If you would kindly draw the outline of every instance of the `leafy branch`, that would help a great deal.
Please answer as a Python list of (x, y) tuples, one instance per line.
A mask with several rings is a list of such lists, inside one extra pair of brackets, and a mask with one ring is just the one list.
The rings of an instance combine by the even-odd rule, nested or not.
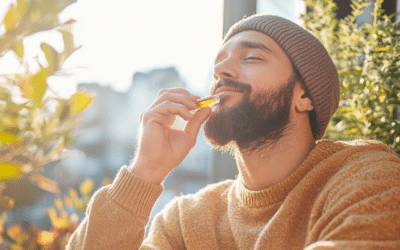
[(351, 0), (352, 13), (342, 20), (337, 20), (335, 14), (337, 7), (333, 0), (324, 0), (318, 1), (306, 0), (306, 4), (310, 12), (302, 16), (306, 28), (321, 36), (321, 40), (332, 56), (334, 63), (338, 70), (341, 83), (341, 100), (338, 110), (334, 115), (324, 138), (336, 140), (362, 139), (377, 139), (387, 144), (400, 155), (400, 122), (396, 114), (400, 104), (400, 62), (400, 21), (392, 21), (394, 16), (387, 16), (381, 7), (383, 0), (374, 1), (371, 14), (373, 18), (371, 23), (359, 24), (357, 19), (372, 2), (365, 0)]

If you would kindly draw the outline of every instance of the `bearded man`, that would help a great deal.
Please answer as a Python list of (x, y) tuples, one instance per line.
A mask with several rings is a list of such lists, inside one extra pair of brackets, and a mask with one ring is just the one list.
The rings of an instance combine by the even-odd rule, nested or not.
[[(209, 93), (220, 97), (220, 102), (212, 108), (199, 109), (193, 115), (198, 97), (183, 89), (162, 89), (155, 101), (141, 116), (137, 151), (130, 165), (122, 168), (112, 184), (98, 190), (92, 198), (83, 221), (70, 239), (67, 249), (308, 249), (400, 249), (400, 158), (384, 144), (374, 141), (333, 142), (321, 139), (329, 122), (339, 103), (339, 81), (337, 72), (327, 51), (311, 33), (288, 20), (271, 15), (255, 15), (240, 21), (231, 27), (214, 62), (214, 83)], [(239, 171), (238, 178), (210, 185), (195, 194), (177, 197), (154, 218), (148, 236), (144, 240), (145, 230), (152, 207), (163, 190), (162, 183), (171, 171), (180, 164), (195, 144), (200, 127), (205, 122), (204, 129), (207, 140), (213, 147), (233, 151)], [(176, 114), (188, 121), (183, 132), (171, 128)]]

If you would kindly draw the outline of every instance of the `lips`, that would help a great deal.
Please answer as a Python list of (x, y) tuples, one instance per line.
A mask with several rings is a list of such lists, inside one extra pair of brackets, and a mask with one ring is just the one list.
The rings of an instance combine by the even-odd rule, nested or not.
[(214, 94), (219, 94), (223, 92), (234, 92), (241, 93), (244, 91), (242, 90), (237, 88), (226, 86), (221, 86), (223, 87), (219, 87), (218, 90), (217, 88)]

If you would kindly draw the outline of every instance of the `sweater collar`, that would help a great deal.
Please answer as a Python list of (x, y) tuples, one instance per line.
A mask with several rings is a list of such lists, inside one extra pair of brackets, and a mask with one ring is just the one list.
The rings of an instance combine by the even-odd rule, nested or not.
[(325, 159), (343, 148), (344, 146), (334, 142), (326, 140), (323, 140), (318, 142), (301, 165), (291, 174), (286, 178), (280, 182), (266, 189), (259, 191), (253, 191), (246, 188), (243, 184), (241, 176), (238, 177), (235, 183), (236, 195), (245, 206), (250, 207), (262, 207), (270, 205), (283, 200), (296, 185), (303, 179), (306, 174)]

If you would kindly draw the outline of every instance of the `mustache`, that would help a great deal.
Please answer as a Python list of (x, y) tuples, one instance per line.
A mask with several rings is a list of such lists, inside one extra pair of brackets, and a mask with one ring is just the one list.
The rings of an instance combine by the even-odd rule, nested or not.
[(229, 87), (231, 87), (240, 90), (244, 92), (251, 92), (251, 85), (243, 82), (236, 81), (229, 79), (225, 79), (219, 82), (220, 83), (215, 84), (211, 92), (209, 93), (215, 93), (215, 91), (219, 88), (224, 86)]

